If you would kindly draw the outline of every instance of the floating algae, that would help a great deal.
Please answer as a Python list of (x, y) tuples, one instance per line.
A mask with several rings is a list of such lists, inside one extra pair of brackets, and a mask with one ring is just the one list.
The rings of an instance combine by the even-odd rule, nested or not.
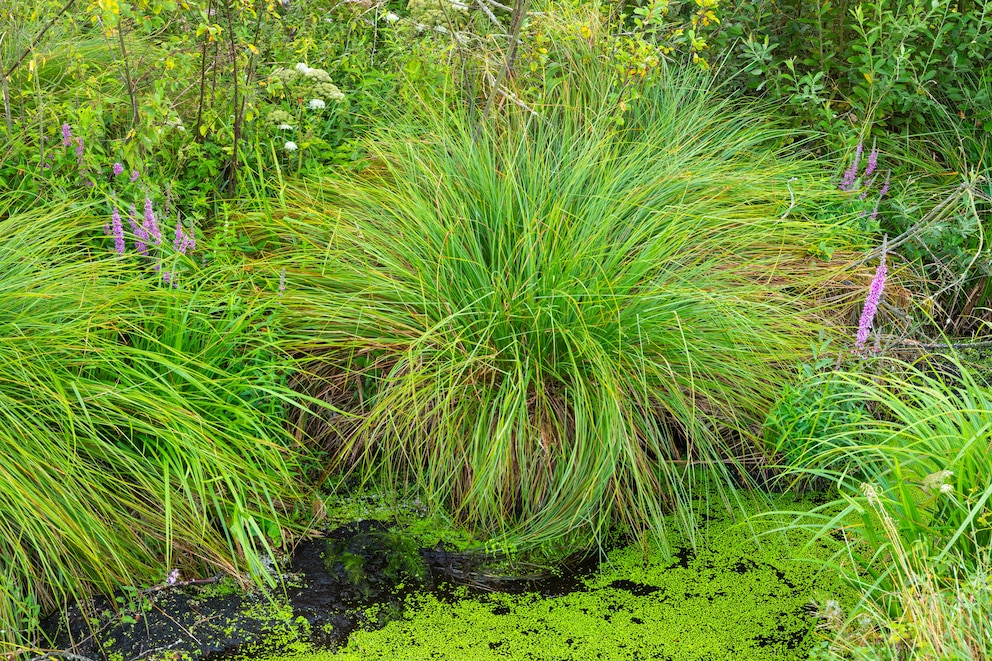
[[(724, 512), (711, 512), (704, 526), (707, 541), (696, 552), (685, 546), (667, 560), (658, 549), (634, 545), (612, 551), (596, 572), (582, 580), (578, 589), (560, 595), (486, 593), (460, 588), (450, 591), (422, 591), (407, 596), (402, 614), (376, 630), (355, 630), (340, 649), (323, 649), (298, 641), (281, 647), (278, 655), (256, 655), (262, 661), (316, 660), (320, 661), (454, 659), (526, 659), (556, 661), (599, 659), (622, 660), (645, 659), (747, 661), (804, 659), (817, 638), (811, 604), (829, 597), (846, 601), (834, 575), (819, 570), (812, 558), (829, 556), (829, 548), (822, 543), (803, 550), (805, 539), (798, 531), (754, 537), (777, 526), (774, 522), (734, 524)], [(787, 510), (802, 507), (785, 496), (774, 505)], [(368, 621), (378, 620), (370, 611)]]

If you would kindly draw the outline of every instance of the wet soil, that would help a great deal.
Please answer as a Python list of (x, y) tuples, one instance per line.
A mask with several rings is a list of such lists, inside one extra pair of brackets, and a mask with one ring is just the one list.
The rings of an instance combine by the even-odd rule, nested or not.
[(597, 558), (572, 558), (555, 575), (538, 568), (516, 568), (524, 574), (504, 575), (495, 570), (500, 558), (451, 550), (440, 543), (433, 548), (412, 548), (409, 541), (378, 521), (365, 521), (344, 526), (299, 544), (287, 564), (279, 569), (278, 586), (270, 591), (255, 589), (243, 592), (233, 579), (220, 577), (184, 582), (135, 593), (121, 592), (112, 599), (98, 597), (48, 617), (42, 624), (51, 649), (97, 661), (139, 661), (147, 658), (191, 661), (237, 656), (243, 652), (270, 653), (293, 642), (329, 650), (340, 648), (355, 629), (377, 628), (402, 615), (405, 599), (415, 593), (429, 592), (446, 601), (464, 598), (466, 585), (470, 593), (498, 591), (514, 594), (533, 592), (550, 598), (583, 589), (582, 579), (596, 570)]
[[(791, 661), (805, 658), (816, 639), (813, 599), (845, 599), (835, 576), (820, 570), (812, 556), (826, 559), (834, 548), (824, 541), (811, 544), (801, 529), (780, 535), (782, 521), (757, 519), (746, 524), (718, 508), (698, 508), (698, 524), (706, 530), (706, 546), (693, 549), (685, 539), (673, 539), (671, 557), (641, 544), (619, 545), (601, 556), (574, 559), (553, 576), (541, 568), (514, 566), (513, 578), (502, 560), (445, 546), (419, 547), (410, 534), (372, 519), (347, 525), (300, 544), (290, 559), (272, 571), (279, 577), (276, 590), (242, 593), (231, 578), (205, 584), (183, 584), (93, 601), (50, 618), (45, 624), (53, 648), (77, 657), (72, 661), (195, 661), (235, 657), (274, 661), (372, 661), (376, 659), (531, 659), (543, 661), (650, 658), (677, 661)], [(816, 503), (780, 496), (778, 506), (784, 510), (812, 508)]]

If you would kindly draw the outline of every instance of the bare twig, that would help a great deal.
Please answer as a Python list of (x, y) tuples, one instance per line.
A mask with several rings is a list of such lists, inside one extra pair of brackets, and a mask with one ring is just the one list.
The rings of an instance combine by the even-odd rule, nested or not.
[(233, 146), (229, 169), (228, 191), (231, 195), (235, 194), (237, 187), (238, 163), (238, 147), (241, 135), (241, 117), (238, 111), (240, 107), (239, 96), (239, 88), (237, 62), (237, 52), (231, 12), (231, 0), (224, 0), (227, 18), (232, 60), (234, 92), (234, 106), (235, 112), (233, 132)]
[(489, 96), (483, 113), (475, 129), (473, 136), (473, 142), (477, 142), (482, 129), (490, 114), (499, 89), (512, 68), (516, 55), (519, 40), (519, 36), (531, 0), (516, 0), (511, 28), (510, 41), (504, 64)]
[[(9, 93), (6, 75), (0, 75), (0, 86), (2, 90), (7, 132), (9, 136), (12, 132), (13, 129)], [(2, 44), (3, 38), (7, 36), (6, 34), (0, 34), (0, 42)]]
[(478, 0), (477, 5), (488, 18), (501, 30), (506, 30), (502, 24), (492, 11), (486, 4), (485, 0)]
[[(535, 111), (518, 98), (515, 94), (501, 87), (496, 91), (502, 96), (530, 114), (539, 119), (541, 116)], [(495, 86), (495, 78), (491, 74), (487, 74), (490, 84)]]
[(977, 348), (992, 347), (992, 339), (960, 342), (937, 342), (923, 343), (908, 339), (904, 339), (896, 342), (898, 344), (904, 345), (920, 349), (927, 349), (931, 350), (940, 349), (958, 349)]
[[(957, 187), (954, 192), (950, 194), (916, 223), (889, 243), (888, 249), (892, 250), (900, 246), (918, 235), (920, 231), (932, 223), (942, 218), (950, 205), (961, 197), (970, 186), (969, 182), (964, 182)], [(876, 248), (860, 259), (849, 265), (854, 268), (881, 256), (881, 248)]]
[(512, 12), (513, 8), (509, 6), (503, 4), (495, 0), (480, 0), (480, 3), (487, 3), (492, 5), (502, 10)]
[(124, 75), (132, 108), (132, 127), (137, 126), (139, 117), (139, 111), (133, 82), (130, 71), (130, 66), (124, 38), (124, 31), (123, 18), (119, 18), (117, 28), (122, 57), (124, 68)]
[[(204, 33), (204, 40), (201, 46), (201, 54), (200, 87), (197, 114), (194, 131), (194, 140), (199, 143), (202, 143), (203, 137), (200, 132), (204, 102), (204, 98), (206, 83), (206, 53), (208, 41), (210, 33), (208, 31)], [(212, 8), (212, 0), (208, 4), (207, 13), (208, 17)]]
[(193, 579), (185, 581), (178, 581), (174, 583), (154, 586), (140, 591), (140, 594), (150, 594), (161, 591), (195, 585), (201, 585), (212, 584), (217, 582), (224, 578), (225, 574), (221, 573), (208, 578), (198, 579)]
[(170, 645), (162, 646), (150, 649), (143, 652), (137, 656), (132, 658), (130, 661), (139, 661), (144, 658), (154, 653), (169, 650), (183, 643), (182, 639), (177, 640)]
[(61, 651), (51, 651), (38, 656), (32, 657), (29, 661), (46, 661), (53, 658), (64, 659), (71, 661), (96, 661), (89, 657)]
[(7, 71), (3, 72), (3, 77), (6, 78), (10, 76), (33, 49), (38, 42), (43, 36), (58, 20), (65, 13), (75, 4), (76, 0), (69, 0), (62, 8), (45, 26), (35, 37), (30, 44), (21, 55)]

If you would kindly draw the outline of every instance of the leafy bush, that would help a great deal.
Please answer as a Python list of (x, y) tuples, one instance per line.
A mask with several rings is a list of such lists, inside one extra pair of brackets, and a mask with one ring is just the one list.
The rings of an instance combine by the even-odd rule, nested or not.
[(416, 119), (377, 133), (369, 148), (374, 163), (365, 171), (287, 192), (288, 206), (244, 227), (256, 244), (270, 251), (263, 265), (274, 274), (288, 266), (286, 302), (299, 349), (320, 354), (327, 379), (323, 393), (350, 414), (327, 429), (331, 467), (384, 469), (388, 480), (413, 482), (425, 490), (432, 508), (448, 508), (493, 538), (531, 545), (573, 538), (584, 543), (619, 519), (631, 530), (664, 534), (661, 514), (673, 507), (692, 531), (689, 491), (696, 482), (716, 479), (729, 503), (734, 479), (748, 480), (741, 463), (762, 450), (750, 430), (763, 420), (778, 391), (782, 365), (802, 358), (823, 317), (810, 289), (831, 275), (833, 268), (808, 257), (824, 241), (858, 241), (858, 234), (808, 219), (838, 196), (817, 165), (790, 158), (773, 124), (751, 108), (719, 99), (704, 78), (672, 69), (637, 85), (638, 100), (618, 103), (631, 82), (606, 75), (593, 50), (574, 45), (570, 75), (554, 90), (556, 104), (539, 108), (539, 119), (513, 105), (478, 134), (470, 119), (426, 97)]

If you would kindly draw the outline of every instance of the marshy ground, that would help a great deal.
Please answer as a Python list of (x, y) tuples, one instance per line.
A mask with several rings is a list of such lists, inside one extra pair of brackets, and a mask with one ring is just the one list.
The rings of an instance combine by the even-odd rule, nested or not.
[[(93, 602), (85, 614), (75, 606), (62, 619), (54, 644), (82, 657), (107, 660), (236, 658), (241, 659), (549, 659), (696, 659), (803, 659), (818, 640), (815, 604), (842, 593), (835, 576), (804, 559), (828, 557), (831, 549), (824, 541), (806, 549), (800, 532), (774, 533), (774, 518), (735, 522), (718, 504), (699, 501), (697, 510), (706, 541), (694, 551), (685, 539), (672, 539), (673, 553), (667, 556), (656, 546), (622, 545), (546, 577), (499, 581), (473, 554), (436, 548), (417, 548), (402, 531), (373, 520), (350, 524), (301, 544), (279, 570), (280, 587), (266, 594), (259, 591), (241, 592), (231, 580), (166, 589), (116, 604)], [(808, 509), (812, 503), (779, 496), (773, 505), (784, 510)]]

